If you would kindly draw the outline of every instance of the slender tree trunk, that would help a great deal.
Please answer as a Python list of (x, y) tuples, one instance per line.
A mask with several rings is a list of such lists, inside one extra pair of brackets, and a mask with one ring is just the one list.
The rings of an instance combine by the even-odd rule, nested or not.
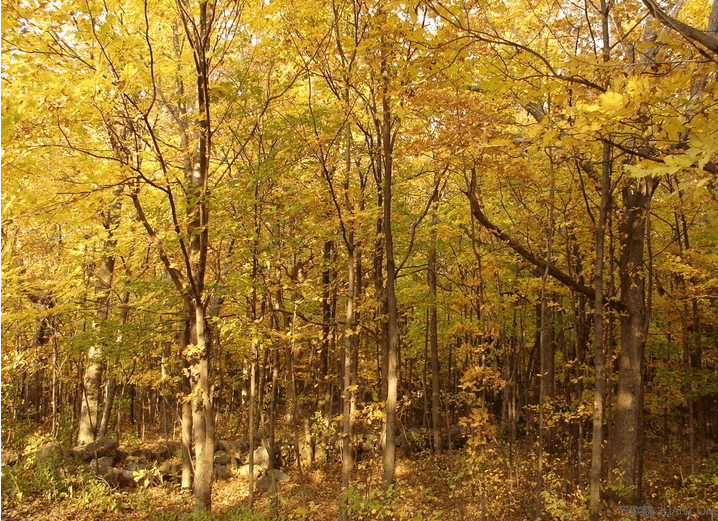
[(258, 355), (257, 342), (253, 338), (251, 352), (250, 354), (251, 358), (249, 400), (248, 436), (249, 440), (248, 475), (249, 488), (248, 497), (248, 505), (251, 510), (254, 505), (254, 469), (255, 431), (255, 413), (256, 391), (256, 383), (257, 363)]
[(297, 311), (295, 302), (294, 309), (294, 313), (291, 320), (291, 344), (289, 348), (288, 366), (289, 380), (287, 384), (291, 386), (292, 406), (292, 411), (290, 426), (293, 431), (294, 437), (294, 446), (297, 464), (302, 507), (306, 511), (308, 511), (302, 457), (302, 453), (300, 449), (301, 436), (299, 426), (299, 421), (301, 420), (299, 400), (294, 360), (294, 352), (296, 348), (296, 339), (295, 328)]
[[(436, 247), (438, 217), (435, 208), (432, 217), (432, 226), (430, 234), (431, 245), (428, 255), (428, 267), (427, 274), (428, 278), (429, 300), (428, 319), (429, 339), (431, 354), (431, 381), (432, 397), (431, 406), (432, 432), (434, 451), (438, 456), (442, 451), (440, 405), (440, 387), (437, 312)], [(438, 203), (439, 195), (435, 192), (434, 203)]]
[[(160, 429), (163, 436), (166, 438), (170, 437), (171, 424), (173, 423), (171, 411), (173, 410), (170, 403), (170, 399), (171, 389), (164, 388), (161, 394)], [(169, 376), (168, 363), (171, 356), (171, 342), (166, 342), (163, 348), (163, 351), (161, 367), (161, 376), (163, 381), (165, 382), (169, 381)]]
[[(386, 288), (383, 263), (385, 254), (384, 231), (384, 220), (382, 212), (376, 221), (376, 235), (373, 262), (373, 281), (378, 308), (375, 312), (378, 324), (377, 339), (377, 371), (380, 376), (379, 391), (380, 401), (386, 401), (387, 391), (387, 368), (388, 361), (387, 350), (389, 333), (388, 332)], [(383, 209), (384, 202), (383, 191), (383, 184), (377, 184), (377, 208)], [(377, 183), (383, 183), (383, 167), (380, 159), (377, 169)]]
[[(117, 382), (115, 376), (110, 376), (109, 366), (105, 394), (105, 403), (103, 413), (98, 432), (98, 436), (105, 436), (107, 432), (114, 402), (114, 398), (116, 394)], [(125, 292), (120, 301), (122, 305), (119, 315), (121, 325), (126, 325), (129, 314), (129, 306), (127, 305), (129, 301), (129, 292)], [(120, 344), (124, 338), (121, 333), (117, 335), (116, 343)]]
[(186, 36), (193, 54), (196, 76), (197, 111), (194, 128), (196, 139), (196, 149), (188, 151), (185, 172), (187, 188), (189, 251), (185, 259), (186, 263), (189, 292), (186, 297), (190, 323), (194, 326), (195, 336), (190, 364), (190, 381), (192, 392), (192, 416), (194, 440), (195, 466), (194, 484), (195, 514), (200, 514), (211, 511), (215, 433), (211, 367), (212, 357), (211, 336), (206, 319), (209, 298), (205, 291), (205, 281), (209, 240), (209, 177), (212, 152), (212, 133), (210, 103), (210, 68), (213, 24), (216, 16), (215, 6), (209, 2), (200, 0), (198, 18), (194, 19), (184, 5), (179, 7)]
[[(192, 405), (189, 398), (191, 394), (191, 385), (189, 375), (189, 365), (186, 359), (183, 362), (183, 368), (181, 380), (181, 395), (182, 399), (181, 412), (181, 433), (182, 455), (182, 465), (181, 486), (183, 490), (192, 490), (194, 473), (194, 466), (192, 456), (192, 438), (193, 424)], [(182, 343), (183, 351), (187, 349), (194, 334), (189, 320), (185, 320), (185, 326), (183, 334)]]
[(324, 245), (323, 254), (323, 258), (322, 285), (323, 289), (322, 302), (322, 331), (321, 344), (319, 356), (320, 360), (318, 410), (322, 412), (324, 418), (329, 418), (331, 414), (329, 407), (331, 400), (330, 392), (331, 386), (329, 379), (329, 367), (331, 340), (332, 318), (331, 256), (334, 245), (334, 241), (326, 241)]
[[(181, 432), (182, 454), (182, 463), (181, 488), (185, 490), (191, 490), (193, 485), (194, 472), (194, 468), (192, 456), (192, 438), (193, 424), (192, 405), (188, 398), (189, 390), (184, 394), (181, 410)], [(189, 379), (183, 376), (183, 387), (189, 389)]]
[[(347, 292), (346, 319), (344, 335), (343, 364), (343, 375), (342, 446), (342, 490), (346, 495), (350, 482), (350, 474), (353, 464), (353, 458), (351, 449), (352, 423), (351, 413), (353, 397), (352, 378), (352, 363), (354, 344), (354, 317), (356, 277), (355, 264), (355, 248), (353, 242), (353, 232), (349, 232), (349, 238), (347, 264), (348, 269)], [(349, 515), (345, 508), (342, 508), (341, 516), (343, 521), (348, 521)], [(341, 506), (346, 507), (344, 499)]]
[(382, 156), (384, 169), (383, 190), (383, 221), (384, 241), (386, 260), (386, 295), (388, 335), (387, 342), (387, 354), (386, 383), (387, 394), (385, 412), (385, 442), (383, 464), (384, 488), (389, 488), (394, 483), (396, 442), (395, 438), (398, 385), (398, 314), (395, 287), (396, 271), (394, 255), (392, 220), (392, 206), (393, 143), (392, 128), (392, 116), (389, 97), (389, 76), (388, 65), (384, 56), (381, 67), (383, 80), (382, 97), (382, 117), (381, 128)]
[[(603, 147), (601, 189), (601, 202), (596, 229), (595, 243), (596, 253), (594, 275), (595, 298), (594, 303), (594, 361), (595, 369), (592, 452), (590, 476), (590, 511), (591, 521), (598, 521), (600, 513), (600, 498), (602, 467), (603, 428), (604, 414), (605, 372), (603, 314), (604, 286), (604, 271), (605, 230), (610, 202), (611, 164), (611, 150), (610, 145), (606, 143)], [(602, 8), (605, 9), (605, 0), (602, 0)]]
[[(360, 285), (357, 278), (361, 276), (360, 257), (355, 241), (354, 231), (356, 224), (355, 215), (350, 215), (350, 222), (348, 230), (343, 220), (341, 224), (347, 252), (347, 293), (346, 316), (344, 335), (343, 363), (342, 422), (342, 491), (346, 496), (350, 483), (350, 474), (354, 463), (351, 445), (353, 433), (353, 411), (356, 393), (355, 389), (356, 379), (354, 360), (358, 355), (358, 333), (356, 329), (356, 302), (357, 292)], [(345, 130), (345, 160), (344, 203), (345, 207), (351, 214), (354, 210), (349, 193), (352, 168), (351, 158), (352, 154), (352, 135), (351, 126), (347, 122)], [(342, 521), (349, 521), (349, 514), (346, 508), (346, 499), (342, 499), (341, 515)], [(345, 92), (345, 100), (347, 104), (347, 111), (350, 111), (349, 84), (347, 79), (347, 86)]]
[(105, 391), (105, 405), (103, 411), (102, 419), (101, 419), (98, 431), (98, 436), (101, 437), (106, 435), (111, 416), (112, 407), (116, 391), (116, 377), (108, 377), (107, 379)]
[[(546, 285), (549, 274), (549, 267), (551, 263), (553, 230), (553, 214), (551, 205), (549, 212), (549, 225), (547, 243), (546, 266), (541, 280), (540, 303), (539, 309), (540, 315), (539, 329), (540, 333), (539, 350), (539, 364), (540, 368), (539, 387), (539, 433), (536, 492), (536, 515), (541, 517), (542, 505), (544, 454), (547, 442), (545, 419), (545, 410), (546, 402), (550, 401), (554, 392), (554, 340), (553, 327), (546, 289)], [(551, 199), (550, 204), (553, 205), (554, 186), (552, 172)]]
[[(35, 364), (31, 365), (32, 369), (26, 372), (23, 378), (25, 383), (21, 397), (24, 403), (26, 413), (30, 413), (36, 423), (43, 421), (42, 400), (43, 393), (42, 374), (46, 364), (39, 350), (40, 347), (45, 345), (52, 340), (56, 346), (57, 340), (54, 336), (54, 317), (50, 315), (42, 318), (35, 336), (33, 347), (40, 357)], [(54, 307), (54, 300), (46, 295), (42, 294), (40, 295), (30, 295), (31, 300), (39, 311), (46, 311)], [(23, 409), (20, 407), (14, 407), (15, 414)], [(53, 354), (54, 359), (57, 357)]]
[(57, 435), (59, 428), (59, 413), (60, 409), (59, 402), (61, 394), (58, 383), (58, 376), (60, 372), (58, 354), (58, 344), (56, 339), (53, 339), (52, 370), (52, 382), (51, 403), (52, 425), (52, 434)]

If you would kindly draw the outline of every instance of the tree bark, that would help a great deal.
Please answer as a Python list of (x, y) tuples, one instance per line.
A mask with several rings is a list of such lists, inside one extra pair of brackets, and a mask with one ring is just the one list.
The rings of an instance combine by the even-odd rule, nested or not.
[(210, 341), (206, 325), (205, 310), (202, 305), (197, 305), (194, 310), (197, 341), (196, 348), (198, 352), (198, 358), (191, 369), (193, 423), (195, 459), (195, 476), (194, 483), (195, 511), (210, 510), (214, 466), (215, 438), (214, 413), (213, 407), (209, 366), (210, 356)]
[[(83, 380), (83, 392), (78, 429), (78, 444), (88, 444), (95, 440), (98, 432), (98, 428), (102, 370), (104, 361), (102, 341), (96, 341), (88, 348), (86, 365)], [(112, 281), (114, 272), (115, 258), (113, 252), (116, 242), (111, 235), (116, 219), (111, 209), (103, 224), (110, 236), (105, 240), (98, 270), (95, 290), (97, 302), (96, 307), (94, 329), (98, 330), (109, 315)]]
[[(428, 255), (428, 268), (427, 272), (429, 296), (429, 305), (428, 316), (430, 353), (431, 359), (431, 409), (433, 445), (435, 454), (439, 455), (442, 451), (440, 406), (440, 384), (438, 338), (437, 311), (436, 246), (438, 217), (435, 208), (432, 217), (432, 226), (430, 234), (430, 249)], [(438, 204), (439, 196), (435, 191), (433, 202)]]
[(334, 241), (326, 241), (324, 245), (323, 254), (322, 286), (323, 290), (322, 299), (322, 331), (321, 344), (319, 356), (320, 364), (318, 394), (318, 408), (326, 419), (332, 414), (329, 408), (331, 400), (330, 392), (331, 388), (331, 384), (329, 378), (329, 366), (331, 342), (332, 316), (331, 258), (334, 247)]
[[(602, 161), (601, 199), (595, 237), (596, 252), (594, 274), (595, 297), (594, 302), (594, 362), (595, 370), (593, 424), (592, 431), (592, 451), (590, 477), (590, 493), (589, 506), (591, 521), (598, 521), (600, 514), (600, 494), (601, 486), (605, 382), (605, 368), (603, 314), (605, 232), (608, 210), (610, 205), (611, 157), (611, 146), (604, 142)], [(602, 0), (602, 6), (605, 10), (605, 1)]]
[(394, 481), (396, 442), (395, 438), (398, 385), (398, 313), (395, 289), (396, 271), (393, 240), (392, 217), (392, 185), (393, 163), (392, 115), (389, 97), (389, 73), (386, 54), (382, 60), (381, 69), (383, 82), (382, 91), (382, 110), (381, 133), (383, 168), (384, 172), (383, 187), (383, 225), (386, 266), (387, 343), (386, 383), (387, 394), (385, 412), (385, 442), (383, 460), (383, 476), (385, 489), (391, 487)]
[[(653, 0), (643, 0), (651, 15), (668, 28), (675, 30), (694, 43), (700, 44), (710, 51), (714, 54), (718, 55), (718, 41), (715, 37), (701, 31), (672, 17), (661, 9), (657, 3)], [(717, 2), (714, 0), (713, 7), (711, 13), (711, 21), (714, 17), (718, 17), (718, 11)]]
[(645, 302), (646, 290), (643, 267), (647, 208), (658, 180), (650, 178), (629, 183), (623, 190), (623, 210), (622, 221), (619, 226), (620, 238), (619, 266), (621, 301), (627, 311), (621, 317), (621, 348), (618, 356), (619, 376), (614, 423), (614, 468), (618, 473), (613, 482), (625, 487), (626, 501), (636, 501), (635, 492), (638, 477), (637, 472), (641, 412), (639, 407), (643, 390), (642, 363), (645, 348), (647, 311)]
[[(192, 456), (193, 416), (192, 411), (192, 405), (189, 397), (191, 394), (191, 387), (189, 375), (185, 373), (189, 372), (188, 364), (185, 361), (182, 379), (182, 396), (181, 419), (182, 468), (181, 481), (181, 488), (185, 490), (192, 490), (194, 474), (194, 466)], [(187, 341), (186, 347), (189, 343)]]
[[(346, 320), (344, 334), (343, 364), (342, 423), (342, 492), (347, 493), (349, 486), (350, 473), (353, 465), (353, 458), (351, 448), (352, 426), (352, 405), (354, 392), (352, 388), (352, 364), (354, 345), (354, 338), (356, 334), (354, 330), (354, 317), (356, 277), (355, 252), (355, 247), (353, 243), (353, 233), (350, 231), (349, 238), (347, 261), (348, 274), (347, 289)], [(349, 517), (347, 510), (342, 509), (341, 517), (343, 521), (347, 521)]]
[[(527, 261), (538, 268), (542, 272), (547, 269), (549, 275), (571, 289), (587, 296), (591, 299), (595, 299), (595, 290), (581, 282), (574, 279), (565, 273), (558, 269), (555, 265), (547, 263), (546, 260), (535, 254), (490, 221), (484, 213), (478, 200), (475, 193), (475, 172), (472, 172), (472, 178), (466, 194), (469, 201), (472, 214), (476, 220), (498, 239), (502, 242), (506, 244)], [(619, 311), (625, 311), (624, 303), (612, 301), (606, 301), (606, 304)]]

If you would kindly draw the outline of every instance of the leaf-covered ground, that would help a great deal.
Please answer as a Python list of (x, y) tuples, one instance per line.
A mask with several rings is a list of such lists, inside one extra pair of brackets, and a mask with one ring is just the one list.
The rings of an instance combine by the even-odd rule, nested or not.
[[(534, 520), (535, 490), (535, 454), (526, 446), (513, 454), (513, 465), (509, 466), (507, 452), (496, 447), (487, 447), (483, 455), (460, 451), (436, 457), (426, 452), (397, 460), (396, 487), (388, 494), (381, 489), (381, 460), (378, 454), (357, 463), (352, 475), (352, 520), (441, 521), (481, 520), (482, 507), (488, 520)], [(2, 520), (83, 521), (117, 521), (124, 520), (181, 521), (190, 519), (193, 499), (190, 493), (181, 491), (178, 483), (164, 483), (152, 486), (120, 489), (108, 487), (86, 473), (84, 487), (72, 485), (53, 497), (42, 493), (18, 499), (7, 494), (6, 479), (18, 479), (3, 471), (3, 497)], [(339, 519), (340, 477), (340, 462), (335, 460), (304, 471), (302, 481), (296, 467), (285, 469), (292, 481), (279, 484), (278, 492), (257, 491), (255, 495), (255, 515), (247, 511), (248, 483), (240, 477), (214, 483), (212, 520), (219, 521), (249, 521), (286, 520), (335, 521)], [(718, 472), (715, 464), (706, 463), (698, 473), (690, 475), (685, 454), (675, 454), (667, 457), (649, 450), (647, 454), (644, 487), (645, 504), (654, 506), (695, 507), (718, 507)], [(558, 454), (546, 457), (542, 519), (578, 520), (587, 519), (585, 492), (588, 460), (578, 467), (574, 458)], [(602, 519), (613, 520), (626, 519), (619, 507), (607, 508)], [(665, 516), (653, 515), (641, 519), (710, 519), (709, 516)], [(576, 485), (577, 479), (585, 484), (581, 487)]]

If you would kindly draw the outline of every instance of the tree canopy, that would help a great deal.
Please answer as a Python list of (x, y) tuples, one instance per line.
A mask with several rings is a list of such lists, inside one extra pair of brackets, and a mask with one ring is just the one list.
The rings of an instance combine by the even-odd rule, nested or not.
[[(552, 0), (295, 1), (187, 0), (138, 1), (2, 0), (2, 390), (3, 438), (24, 420), (55, 435), (70, 428), (74, 443), (86, 444), (141, 422), (184, 445), (181, 486), (193, 487), (196, 512), (211, 509), (216, 443), (240, 432), (277, 455), (286, 436), (301, 453), (300, 437), (331, 444), (329, 430), (340, 439), (343, 475), (338, 508), (350, 519), (352, 474), (360, 438), (375, 433), (383, 455), (383, 486), (390, 492), (405, 433), (414, 428), (437, 455), (468, 440), (471, 468), (486, 469), (501, 447), (509, 447), (509, 469), (533, 473), (532, 515), (555, 514), (557, 496), (595, 518), (620, 504), (645, 505), (649, 486), (644, 469), (661, 450), (685, 450), (691, 472), (699, 472), (718, 439), (718, 81), (718, 4), (715, 0), (563, 2)], [(550, 471), (558, 454), (577, 454), (577, 496), (565, 499)], [(476, 476), (483, 517), (493, 482)]]

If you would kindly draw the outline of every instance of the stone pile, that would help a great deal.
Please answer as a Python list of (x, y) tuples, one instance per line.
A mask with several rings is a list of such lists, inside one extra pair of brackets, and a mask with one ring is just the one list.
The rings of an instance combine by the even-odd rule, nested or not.
[[(146, 485), (168, 481), (179, 481), (181, 476), (182, 445), (178, 441), (162, 441), (153, 447), (138, 449), (129, 453), (119, 450), (119, 442), (108, 437), (102, 437), (91, 443), (77, 446), (69, 450), (69, 456), (87, 463), (96, 474), (103, 477), (112, 484), (119, 486), (133, 486), (139, 483)], [(215, 479), (222, 480), (231, 479), (236, 476), (242, 479), (249, 479), (249, 465), (248, 461), (249, 445), (247, 438), (232, 441), (220, 440), (216, 442), (214, 461)], [(274, 469), (271, 473), (269, 453), (262, 444), (254, 449), (254, 480), (257, 487), (264, 490), (276, 488), (277, 482), (288, 481), (290, 476), (277, 469), (278, 465), (275, 461)]]

